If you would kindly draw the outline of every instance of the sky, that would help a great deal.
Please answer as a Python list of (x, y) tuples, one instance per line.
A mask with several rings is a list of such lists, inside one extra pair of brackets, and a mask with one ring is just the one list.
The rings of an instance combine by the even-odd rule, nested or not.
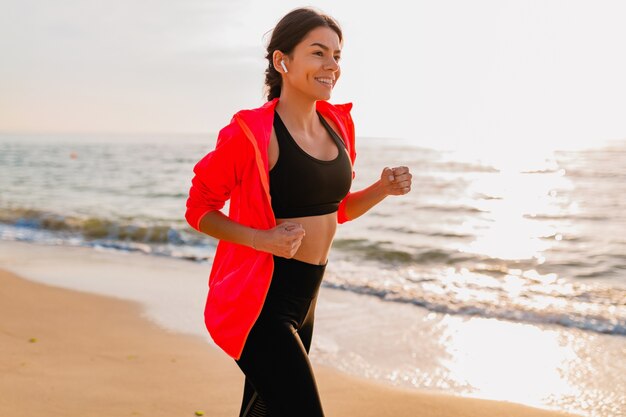
[(342, 74), (330, 101), (336, 103), (352, 102), (357, 136), (400, 138), (414, 145), (444, 144), (450, 147), (498, 147), (505, 149), (585, 146), (626, 137), (626, 24), (626, 1), (467, 1), (467, 0), (359, 2), (354, 1), (303, 3), (291, 1), (109, 0), (69, 0), (57, 2), (29, 0), (0, 0), (0, 132), (105, 132), (190, 133), (218, 132), (239, 109), (257, 107), (263, 103), (264, 56), (270, 30), (284, 14), (297, 7), (311, 5), (337, 18), (344, 32)]

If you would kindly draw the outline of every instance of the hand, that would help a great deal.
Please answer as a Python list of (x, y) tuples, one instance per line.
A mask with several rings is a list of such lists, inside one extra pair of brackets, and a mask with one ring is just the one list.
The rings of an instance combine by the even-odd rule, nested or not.
[(305, 235), (305, 231), (301, 224), (287, 221), (278, 225), (272, 229), (266, 230), (258, 230), (254, 240), (255, 246), (257, 250), (268, 252), (281, 257), (292, 258), (300, 247), (302, 240)]
[(410, 191), (412, 175), (409, 171), (409, 168), (405, 166), (390, 168), (386, 166), (383, 170), (381, 176), (381, 184), (386, 195), (402, 195), (406, 194)]

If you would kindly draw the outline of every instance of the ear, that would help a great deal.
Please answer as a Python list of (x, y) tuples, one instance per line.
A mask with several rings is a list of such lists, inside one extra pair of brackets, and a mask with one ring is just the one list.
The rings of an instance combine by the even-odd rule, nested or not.
[(277, 49), (273, 54), (273, 65), (276, 70), (281, 73), (284, 73), (283, 67), (281, 65), (281, 61), (288, 58), (287, 57), (287, 56)]

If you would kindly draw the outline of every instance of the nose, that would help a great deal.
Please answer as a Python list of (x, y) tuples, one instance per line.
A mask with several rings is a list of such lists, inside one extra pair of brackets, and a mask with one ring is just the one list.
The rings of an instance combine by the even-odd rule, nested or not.
[(325, 69), (326, 69), (336, 72), (339, 68), (339, 63), (334, 59), (336, 58), (332, 57), (326, 62)]

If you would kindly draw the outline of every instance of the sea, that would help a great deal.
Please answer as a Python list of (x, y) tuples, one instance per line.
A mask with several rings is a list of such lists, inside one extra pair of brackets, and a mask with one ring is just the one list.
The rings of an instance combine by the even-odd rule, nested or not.
[[(626, 140), (607, 141), (585, 147), (546, 150), (520, 154), (503, 148), (474, 151), (420, 145), (391, 138), (357, 138), (356, 176), (351, 190), (363, 189), (380, 178), (382, 167), (408, 166), (414, 178), (411, 192), (403, 196), (390, 196), (361, 217), (338, 226), (323, 287), (335, 300), (320, 303), (311, 358), (344, 372), (400, 386), (518, 402), (544, 408), (568, 411), (591, 417), (626, 416)], [(0, 134), (0, 240), (66, 247), (79, 247), (171, 259), (204, 266), (208, 276), (217, 241), (192, 229), (184, 220), (185, 204), (195, 163), (215, 146), (215, 135), (143, 134), (4, 134)], [(172, 277), (172, 286), (182, 285)]]

